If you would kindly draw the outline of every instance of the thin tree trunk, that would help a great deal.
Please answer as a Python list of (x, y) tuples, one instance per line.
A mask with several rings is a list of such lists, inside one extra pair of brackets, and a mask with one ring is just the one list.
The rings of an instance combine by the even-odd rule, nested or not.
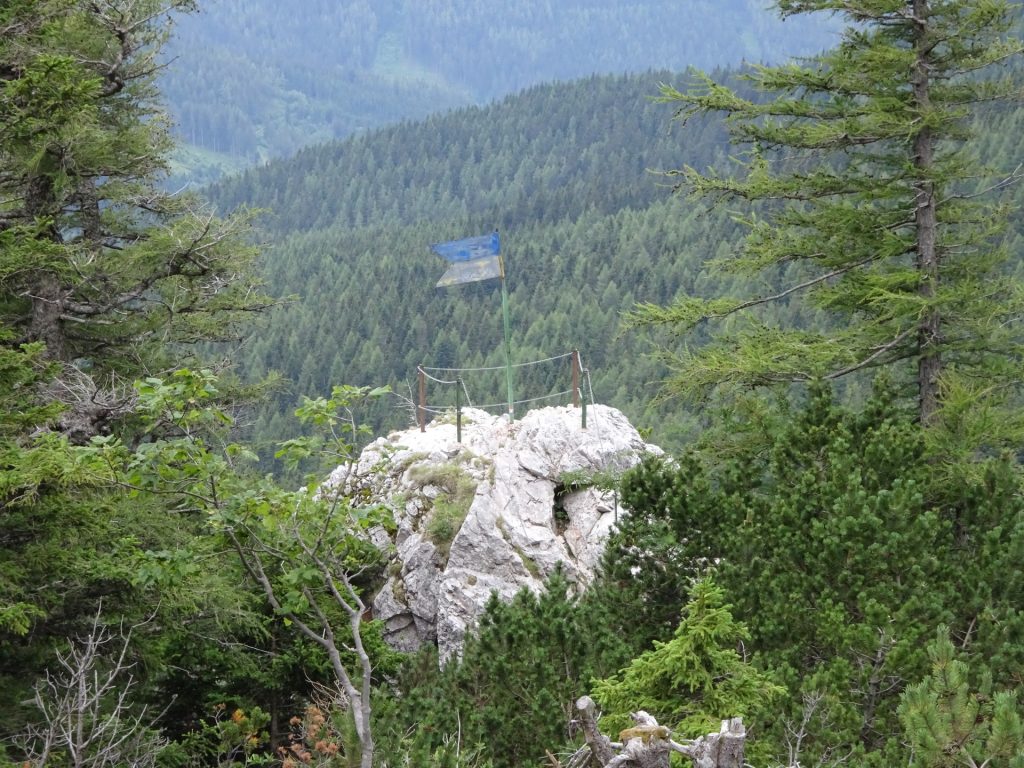
[[(31, 301), (31, 314), (27, 328), (28, 340), (44, 342), (46, 348), (46, 356), (51, 359), (65, 360), (67, 346), (61, 317), (66, 296), (58, 276), (50, 271), (39, 271), (36, 279), (26, 292)], [(56, 203), (51, 181), (43, 175), (37, 175), (29, 181), (23, 214), (29, 223), (52, 217)], [(61, 236), (53, 222), (46, 229), (45, 238), (59, 244)]]
[(361, 707), (355, 714), (358, 718), (361, 754), (361, 768), (372, 768), (375, 745), (372, 732), (371, 719), (372, 668), (369, 656), (363, 645), (360, 632), (363, 606), (359, 601), (356, 612), (351, 616), (350, 624), (354, 640), (353, 644), (358, 657), (361, 671)]
[[(937, 293), (939, 282), (939, 258), (937, 246), (937, 219), (935, 186), (932, 176), (934, 169), (934, 138), (930, 128), (924, 125), (913, 137), (913, 160), (917, 176), (915, 183), (915, 204), (916, 265), (921, 281), (919, 293), (926, 303), (932, 303)], [(941, 352), (939, 346), (941, 339), (941, 316), (937, 309), (928, 307), (918, 325), (918, 362), (919, 418), (923, 426), (933, 422), (939, 407), (938, 382), (942, 369)], [(915, 61), (913, 77), (913, 103), (921, 113), (930, 108), (930, 42), (927, 38), (930, 9), (929, 0), (912, 0), (915, 31)]]

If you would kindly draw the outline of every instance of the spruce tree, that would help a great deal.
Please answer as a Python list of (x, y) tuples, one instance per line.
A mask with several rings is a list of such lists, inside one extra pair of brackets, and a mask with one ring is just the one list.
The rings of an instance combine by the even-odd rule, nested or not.
[[(784, 18), (814, 12), (833, 13), (849, 23), (837, 47), (814, 58), (779, 66), (753, 67), (746, 76), (764, 96), (748, 99), (702, 75), (690, 89), (663, 88), (664, 99), (678, 105), (682, 119), (705, 113), (725, 113), (733, 140), (749, 149), (736, 176), (689, 167), (676, 172), (680, 190), (728, 204), (751, 204), (743, 218), (750, 231), (741, 245), (711, 265), (720, 270), (768, 282), (758, 295), (702, 299), (686, 297), (669, 306), (642, 305), (633, 316), (637, 322), (690, 330), (713, 321), (718, 334), (704, 349), (668, 352), (674, 374), (669, 388), (684, 393), (706, 392), (724, 383), (751, 385), (838, 378), (877, 366), (895, 366), (916, 396), (918, 416), (923, 425), (937, 422), (945, 397), (980, 397), (981, 387), (966, 384), (984, 376), (988, 392), (1001, 392), (1016, 381), (1014, 358), (1023, 293), (1004, 269), (1007, 255), (998, 238), (1005, 214), (992, 193), (1013, 179), (983, 168), (970, 153), (968, 118), (1017, 92), (1011, 77), (995, 68), (1020, 52), (1019, 42), (1007, 36), (1012, 8), (1005, 0), (778, 0)], [(826, 330), (781, 326), (771, 320), (769, 305), (782, 302), (828, 312), (835, 322)]]
[(64, 431), (80, 440), (109, 429), (109, 421), (125, 411), (131, 377), (165, 371), (181, 363), (182, 345), (235, 338), (250, 312), (268, 305), (257, 289), (243, 218), (219, 219), (192, 194), (162, 188), (172, 146), (166, 119), (161, 113), (154, 84), (170, 12), (191, 10), (190, 0), (107, 0), (103, 2), (19, 0), (0, 6), (0, 320), (11, 332), (3, 344), (43, 343), (43, 356), (59, 365), (50, 396), (65, 403)]
[(670, 726), (680, 737), (695, 738), (716, 729), (722, 719), (741, 716), (749, 722), (757, 716), (766, 716), (772, 703), (784, 690), (747, 662), (738, 651), (751, 638), (746, 627), (734, 619), (724, 591), (708, 577), (694, 583), (690, 602), (684, 607), (682, 620), (669, 641), (654, 643), (654, 647), (635, 658), (614, 677), (596, 681), (593, 688), (595, 697), (605, 708), (606, 727), (612, 731), (630, 726), (629, 712), (643, 710), (654, 716), (660, 724)]
[[(146, 658), (144, 694), (159, 697), (161, 685), (173, 686), (175, 662), (188, 653), (204, 659), (190, 670), (193, 699), (179, 711), (193, 715), (209, 687), (252, 674), (244, 653), (229, 650), (211, 635), (239, 630), (251, 640), (262, 633), (263, 618), (253, 614), (221, 554), (200, 543), (216, 566), (200, 568), (181, 555), (204, 520), (159, 495), (133, 496), (80, 446), (99, 436), (140, 442), (139, 395), (131, 381), (183, 365), (195, 343), (233, 337), (249, 313), (266, 305), (250, 267), (253, 252), (244, 242), (244, 218), (218, 219), (191, 195), (161, 186), (171, 147), (167, 120), (160, 114), (154, 80), (171, 13), (193, 8), (189, 0), (14, 0), (0, 4), (0, 391), (0, 506), (3, 522), (0, 555), (0, 742), (31, 718), (31, 686), (55, 660), (54, 653), (73, 637), (88, 634), (102, 605), (102, 621), (135, 623), (150, 619), (169, 628), (156, 640), (151, 632), (136, 632), (131, 651)], [(176, 431), (165, 422), (152, 432)]]

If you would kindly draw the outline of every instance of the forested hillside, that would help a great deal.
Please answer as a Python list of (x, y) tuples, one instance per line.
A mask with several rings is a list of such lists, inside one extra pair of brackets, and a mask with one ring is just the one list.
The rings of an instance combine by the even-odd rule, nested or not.
[[(244, 204), (269, 211), (261, 220), (268, 246), (264, 261), (268, 283), (283, 295), (297, 295), (240, 353), (243, 376), (259, 376), (274, 368), (294, 381), (294, 392), (321, 392), (334, 383), (389, 384), (407, 395), (418, 365), (472, 367), (502, 363), (500, 299), (496, 282), (435, 290), (444, 263), (429, 251), (429, 243), (499, 229), (507, 262), (514, 360), (534, 361), (578, 347), (592, 373), (594, 398), (620, 406), (643, 423), (656, 423), (646, 409), (664, 371), (643, 356), (636, 337), (620, 336), (619, 315), (638, 301), (667, 302), (678, 293), (710, 290), (698, 282), (699, 264), (722, 247), (719, 241), (732, 227), (726, 213), (672, 198), (666, 178), (651, 171), (671, 167), (681, 159), (680, 134), (670, 126), (671, 109), (652, 100), (659, 82), (681, 77), (665, 72), (634, 76), (596, 77), (570, 84), (538, 86), (486, 108), (472, 108), (302, 151), (294, 158), (246, 172), (211, 189), (210, 196), (225, 209)], [(699, 163), (726, 158), (722, 126), (707, 122), (688, 128), (684, 154)], [(519, 372), (517, 400), (567, 390), (568, 371), (547, 366)], [(468, 394), (478, 403), (502, 402), (503, 390), (496, 375), (467, 377)], [(268, 437), (284, 428), (277, 414), (264, 413), (257, 434)], [(409, 414), (397, 406), (380, 425), (406, 423)], [(434, 389), (430, 397), (450, 404), (453, 393)]]
[(182, 18), (168, 52), (176, 61), (160, 78), (181, 138), (190, 146), (178, 155), (194, 179), (210, 178), (227, 169), (290, 153), (303, 146), (462, 105), (481, 104), (533, 84), (600, 73), (636, 72), (653, 67), (709, 67), (812, 53), (833, 40), (827, 19), (781, 22), (757, 0), (698, 1), (681, 4), (659, 0), (618, 3), (595, 0), (498, 2), (494, 0), (457, 0), (453, 2), (288, 0), (280, 1), (205, 0), (202, 15)]
[[(658, 172), (684, 165), (729, 167), (730, 151), (722, 123), (710, 118), (693, 119), (683, 128), (672, 122), (672, 107), (656, 100), (659, 82), (684, 83), (683, 73), (654, 72), (631, 76), (593, 77), (572, 83), (538, 86), (485, 108), (468, 108), (306, 150), (212, 187), (209, 196), (225, 209), (245, 204), (264, 210), (265, 272), (277, 293), (297, 296), (238, 355), (243, 376), (259, 376), (276, 369), (293, 381), (293, 393), (324, 392), (333, 383), (389, 384), (408, 397), (417, 365), (470, 367), (502, 364), (500, 300), (496, 283), (435, 290), (444, 263), (427, 249), (430, 243), (499, 229), (507, 255), (514, 361), (538, 360), (578, 347), (592, 374), (594, 398), (622, 409), (667, 445), (679, 444), (693, 426), (674, 405), (651, 404), (668, 370), (649, 355), (651, 337), (623, 332), (620, 318), (638, 302), (666, 303), (677, 297), (764, 291), (775, 279), (707, 274), (703, 262), (728, 255), (740, 236), (729, 208), (672, 196), (671, 179)], [(566, 390), (567, 371), (541, 367), (519, 372), (517, 400)], [(1003, 110), (983, 118), (1002, 129), (985, 133), (979, 150), (994, 158), (1009, 153), (1019, 112)], [(468, 377), (469, 396), (479, 403), (500, 403), (504, 398), (500, 374)], [(257, 418), (256, 435), (268, 439), (287, 432), (282, 416), (291, 400), (287, 397)], [(784, 305), (768, 309), (768, 318), (785, 315), (802, 328), (825, 322), (816, 309)], [(409, 414), (396, 403), (394, 412), (377, 416), (381, 427), (408, 422)], [(430, 392), (432, 402), (451, 404), (454, 393), (441, 387)], [(665, 407), (671, 407), (678, 418), (664, 420)]]
[[(776, 11), (791, 18), (838, 16), (847, 27), (837, 47), (801, 62), (696, 78), (662, 72), (535, 86), (502, 102), (369, 132), (249, 171), (210, 190), (222, 216), (194, 193), (165, 186), (173, 139), (159, 109), (159, 51), (175, 13), (192, 10), (192, 0), (17, 0), (0, 4), (0, 768), (241, 768), (248, 766), (499, 768), (664, 765), (751, 766), (1024, 768), (1024, 503), (1022, 390), (1021, 43), (1010, 31), (1021, 10), (1006, 0), (778, 0)], [(544, 589), (491, 600), (459, 657), (441, 667), (432, 644), (411, 655), (388, 648), (370, 605), (411, 594), (388, 532), (427, 569), (442, 569), (475, 505), (477, 483), (498, 486), (486, 458), (461, 449), (390, 457), (420, 490), (372, 504), (358, 443), (408, 412), (383, 382), (402, 394), (416, 364), (500, 366), (500, 319), (494, 283), (434, 289), (444, 264), (427, 245), (499, 229), (508, 259), (516, 361), (581, 347), (597, 399), (624, 405), (663, 441), (695, 441), (620, 475), (563, 473), (543, 494), (522, 534), (538, 541), (565, 532), (570, 494), (612, 495), (613, 530), (593, 582), (575, 584), (557, 563), (472, 549), (484, 566), (546, 577)], [(569, 374), (563, 359), (516, 374), (519, 399), (562, 392)], [(284, 399), (267, 401), (269, 381), (241, 386), (230, 365), (254, 380), (276, 366), (294, 378)], [(502, 399), (498, 370), (465, 381), (474, 402)], [(663, 378), (696, 409), (649, 400)], [(259, 238), (238, 203), (266, 207)], [(620, 336), (620, 314), (640, 302), (635, 330)], [(281, 483), (266, 468), (275, 457), (289, 473)], [(485, 525), (508, 542), (501, 515)], [(431, 385), (432, 404), (453, 395)], [(404, 530), (397, 508), (420, 522)], [(668, 179), (647, 169), (682, 168)]]

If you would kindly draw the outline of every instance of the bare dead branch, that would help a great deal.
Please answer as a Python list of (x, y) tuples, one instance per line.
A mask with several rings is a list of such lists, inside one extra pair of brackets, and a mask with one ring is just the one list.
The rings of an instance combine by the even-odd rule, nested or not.
[(134, 627), (126, 629), (121, 625), (116, 632), (103, 624), (101, 606), (94, 617), (89, 635), (74, 642), (69, 649), (57, 655), (57, 672), (48, 672), (36, 687), (33, 702), (41, 714), (42, 723), (31, 727), (17, 740), (30, 765), (42, 768), (52, 762), (65, 763), (73, 768), (113, 768), (118, 765), (136, 768), (152, 768), (164, 743), (153, 726), (161, 713), (152, 716), (147, 706), (135, 707), (131, 698), (137, 683), (131, 671), (134, 665), (128, 657)]

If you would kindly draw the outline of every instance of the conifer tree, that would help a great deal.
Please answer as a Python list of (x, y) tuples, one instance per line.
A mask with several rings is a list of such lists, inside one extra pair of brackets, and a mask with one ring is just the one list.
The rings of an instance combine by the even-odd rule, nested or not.
[(244, 218), (218, 219), (191, 194), (161, 188), (171, 147), (167, 119), (160, 113), (154, 81), (170, 12), (192, 10), (191, 0), (116, 0), (57, 2), (50, 0), (19, 0), (0, 6), (0, 319), (11, 331), (9, 344), (42, 342), (46, 358), (60, 364), (51, 395), (67, 404), (63, 430), (81, 441), (108, 428), (108, 421), (122, 411), (130, 377), (163, 371), (180, 362), (181, 344), (233, 338), (247, 312), (267, 306), (249, 267), (253, 253), (243, 242)]
[[(445, 748), (449, 738), (457, 737), (464, 749), (478, 747), (495, 768), (513, 768), (543, 760), (546, 749), (554, 753), (573, 739), (574, 702), (589, 689), (591, 678), (610, 675), (632, 656), (623, 633), (607, 623), (608, 612), (590, 600), (589, 592), (582, 597), (572, 595), (569, 581), (559, 569), (547, 579), (543, 593), (535, 594), (525, 587), (507, 604), (493, 594), (475, 632), (469, 633), (461, 656), (439, 667), (435, 648), (421, 653), (406, 664), (396, 684), (401, 695), (384, 696), (375, 710), (384, 753), (404, 752), (412, 765), (428, 764), (430, 756)], [(411, 738), (406, 732), (410, 721), (418, 724)]]
[[(1003, 271), (1007, 254), (998, 241), (1004, 215), (991, 193), (1013, 179), (984, 169), (970, 156), (968, 118), (991, 103), (1014, 96), (1016, 85), (994, 68), (1020, 52), (1020, 43), (1007, 37), (1012, 7), (1004, 0), (778, 0), (783, 17), (819, 12), (836, 13), (849, 24), (838, 46), (818, 57), (781, 66), (752, 68), (747, 76), (766, 97), (748, 99), (702, 75), (689, 91), (664, 87), (663, 98), (678, 105), (682, 119), (704, 113), (725, 113), (733, 140), (750, 148), (737, 177), (688, 167), (676, 172), (680, 189), (724, 203), (750, 202), (747, 238), (728, 257), (711, 262), (719, 270), (768, 280), (769, 286), (756, 296), (683, 299), (668, 307), (641, 306), (633, 318), (641, 324), (666, 324), (687, 330), (715, 320), (718, 333), (708, 347), (667, 354), (675, 372), (670, 387), (676, 392), (701, 393), (725, 383), (752, 385), (839, 378), (870, 367), (895, 366), (915, 394), (920, 422), (934, 423), (957, 381), (975, 381), (980, 374), (996, 393), (1016, 380), (1013, 355), (1018, 341), (1022, 291)], [(768, 304), (794, 302), (830, 312), (836, 321), (828, 331), (778, 327), (767, 314)]]
[(697, 455), (674, 467), (643, 466), (626, 476), (622, 498), (632, 508), (663, 511), (675, 533), (679, 562), (716, 563), (716, 577), (734, 603), (736, 617), (747, 624), (752, 635), (748, 646), (790, 686), (790, 700), (780, 703), (778, 714), (798, 721), (801, 695), (826, 694), (818, 709), (842, 724), (823, 735), (819, 722), (811, 723), (804, 751), (822, 748), (823, 743), (873, 751), (880, 749), (892, 735), (891, 708), (900, 688), (920, 670), (919, 639), (943, 612), (950, 593), (940, 579), (943, 521), (923, 503), (920, 433), (900, 421), (884, 394), (870, 403), (864, 414), (851, 415), (834, 406), (828, 389), (818, 388), (806, 410), (790, 415), (787, 427), (771, 441), (768, 451), (753, 446), (709, 473)]
[(162, 624), (175, 628), (156, 641), (147, 633), (138, 633), (132, 651), (152, 655), (145, 695), (173, 677), (171, 658), (184, 650), (206, 660), (189, 671), (202, 687), (213, 682), (201, 671), (206, 661), (230, 678), (246, 658), (196, 639), (214, 625), (260, 633), (263, 619), (242, 607), (248, 602), (221, 566), (201, 570), (178, 555), (202, 521), (158, 495), (135, 499), (96, 464), (83, 444), (100, 435), (139, 441), (139, 395), (131, 380), (182, 366), (188, 345), (232, 337), (249, 313), (266, 305), (249, 266), (254, 252), (244, 244), (244, 218), (220, 220), (190, 195), (161, 187), (171, 145), (153, 83), (172, 12), (192, 10), (191, 0), (14, 0), (0, 4), (0, 392), (0, 506), (4, 516), (0, 545), (0, 742), (34, 715), (24, 707), (31, 686), (69, 638), (87, 631), (102, 604), (102, 621), (133, 621), (158, 613)]
[(723, 590), (708, 577), (693, 585), (692, 595), (672, 639), (666, 642), (655, 641), (654, 648), (635, 658), (615, 677), (597, 681), (594, 688), (595, 697), (603, 705), (609, 729), (628, 727), (630, 711), (641, 709), (651, 714), (663, 725), (669, 725), (681, 736), (693, 738), (717, 727), (721, 719), (742, 716), (749, 721), (753, 715), (765, 715), (772, 700), (782, 694), (783, 689), (747, 663), (736, 649), (750, 638), (746, 627), (734, 619)]
[(904, 692), (898, 713), (920, 765), (930, 768), (978, 767), (983, 766), (1017, 768), (1024, 765), (1024, 715), (1018, 703), (1019, 690), (993, 690), (991, 676), (983, 675), (977, 686), (972, 685), (971, 667), (958, 655), (944, 626), (928, 649), (933, 664), (931, 674), (921, 682)]

